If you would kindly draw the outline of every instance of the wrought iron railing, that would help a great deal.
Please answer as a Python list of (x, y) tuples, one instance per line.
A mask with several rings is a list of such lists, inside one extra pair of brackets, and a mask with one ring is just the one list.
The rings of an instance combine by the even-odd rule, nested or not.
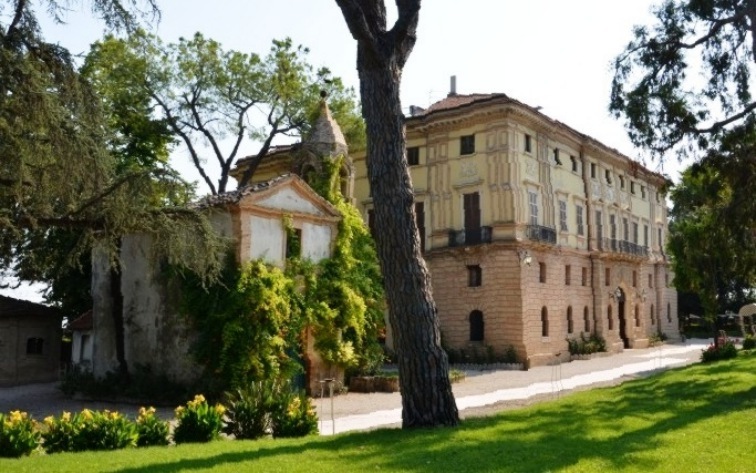
[(608, 251), (642, 257), (648, 257), (649, 254), (648, 247), (639, 245), (628, 241), (606, 238), (602, 242), (600, 249), (603, 251)]
[(556, 244), (557, 240), (557, 231), (553, 228), (537, 225), (528, 225), (526, 229), (527, 238), (534, 241), (548, 243), (552, 244)]
[(449, 231), (449, 246), (452, 247), (476, 245), (482, 244), (491, 243), (492, 239), (492, 227), (488, 226), (482, 226), (477, 228), (458, 230), (453, 230)]

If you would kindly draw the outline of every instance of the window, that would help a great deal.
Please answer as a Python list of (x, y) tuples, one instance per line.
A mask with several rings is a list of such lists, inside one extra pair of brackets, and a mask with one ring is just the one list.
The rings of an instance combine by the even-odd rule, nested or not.
[(627, 218), (623, 218), (623, 240), (625, 241), (629, 241), (629, 229), (628, 220)]
[(605, 286), (610, 286), (611, 280), (611, 273), (610, 268), (605, 268)]
[(480, 310), (475, 310), (470, 313), (469, 319), (470, 341), (473, 342), (480, 342), (484, 341), (484, 323), (483, 314)]
[(478, 265), (471, 265), (467, 266), (468, 274), (468, 287), (478, 287), (482, 285), (482, 268)]
[(560, 199), (559, 204), (560, 231), (568, 232), (567, 219), (567, 205), (566, 201), (561, 201)]
[(27, 355), (43, 355), (44, 339), (42, 338), (36, 337), (32, 337), (27, 339), (26, 352)]
[(578, 172), (578, 164), (577, 159), (575, 156), (571, 155), (570, 157), (571, 163), (571, 168), (572, 172)]
[(639, 225), (637, 222), (633, 222), (632, 225), (632, 241), (634, 244), (638, 244), (639, 229)]
[(408, 165), (411, 166), (419, 165), (419, 147), (410, 147), (408, 148), (407, 149), (407, 157)]
[(595, 163), (591, 163), (590, 165), (591, 173), (591, 178), (595, 179), (596, 177), (596, 165)]
[(530, 135), (525, 133), (524, 138), (524, 151), (528, 153), (531, 153), (532, 149), (532, 140)]
[(610, 226), (610, 237), (612, 240), (616, 240), (617, 236), (616, 220), (616, 216), (615, 215), (611, 215), (609, 216), (610, 222), (609, 220)]
[(421, 252), (425, 252), (425, 229), (424, 222), (425, 224), (424, 206), (424, 202), (415, 202), (415, 210), (416, 224), (418, 228), (418, 232), (420, 241), (420, 246)]
[(299, 257), (301, 256), (302, 240), (302, 229), (294, 228), (287, 232), (286, 245), (286, 258)]
[(665, 272), (665, 287), (669, 287), (669, 274)]
[(540, 283), (546, 283), (546, 264), (542, 262), (539, 262), (539, 279)]
[(646, 190), (645, 186), (641, 185), (640, 187), (641, 191), (641, 195), (642, 199), (645, 199), (646, 197)]
[(460, 155), (467, 155), (475, 153), (475, 134), (471, 135), (468, 135), (460, 137)]
[(607, 308), (607, 319), (608, 325), (607, 327), (609, 331), (613, 330), (613, 320), (612, 307), (610, 304)]
[(631, 194), (635, 194), (635, 182), (631, 181), (630, 182), (630, 190)]
[(583, 286), (587, 286), (587, 279), (588, 272), (586, 267), (582, 267), (581, 270), (582, 270), (581, 279), (581, 285)]
[(653, 279), (652, 274), (648, 274), (648, 286), (649, 288), (653, 288)]
[(576, 205), (576, 212), (577, 234), (580, 235), (584, 235), (583, 211), (583, 207), (580, 205)]
[(546, 307), (544, 306), (542, 309), (541, 313), (542, 333), (542, 337), (548, 337), (549, 335), (549, 329), (548, 312)]
[(538, 217), (539, 210), (538, 205), (538, 194), (534, 192), (529, 191), (528, 193), (530, 213), (530, 225), (538, 225), (539, 220)]
[(585, 306), (584, 309), (583, 317), (584, 323), (584, 331), (586, 332), (590, 332), (590, 323), (589, 310), (587, 306)]
[(567, 310), (567, 332), (568, 334), (572, 334), (574, 330), (573, 321), (572, 307), (570, 305)]
[(554, 160), (557, 166), (558, 165), (562, 166), (562, 163), (559, 156), (559, 150), (558, 148), (554, 148), (553, 153)]
[(610, 185), (612, 184), (611, 170), (605, 170), (605, 175), (606, 183)]
[(571, 267), (570, 265), (566, 265), (565, 268), (565, 285), (569, 285), (568, 286), (571, 284)]
[(651, 306), (650, 313), (650, 319), (651, 325), (655, 325), (654, 307), (653, 303)]
[(670, 323), (672, 322), (671, 313), (671, 305), (669, 302), (667, 305), (667, 322)]
[(632, 285), (633, 287), (637, 287), (637, 271), (633, 270), (632, 275)]
[(618, 176), (620, 187), (620, 189), (624, 189), (625, 187), (625, 181), (624, 176), (620, 175)]
[(649, 246), (649, 226), (644, 224), (644, 233), (643, 231), (644, 237), (644, 246), (647, 247)]
[(465, 236), (465, 242), (468, 244), (472, 244), (479, 243), (481, 234), (480, 229), (481, 224), (480, 195), (477, 191), (472, 193), (463, 194), (463, 209)]
[(596, 211), (596, 217), (597, 235), (597, 239), (600, 245), (600, 243), (603, 237), (603, 231), (602, 212), (600, 211)]

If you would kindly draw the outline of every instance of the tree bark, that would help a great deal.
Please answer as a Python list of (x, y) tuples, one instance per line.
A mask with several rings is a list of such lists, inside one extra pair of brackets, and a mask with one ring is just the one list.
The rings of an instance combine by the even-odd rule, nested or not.
[(373, 197), (376, 228), (375, 237), (378, 256), (380, 261), (398, 362), (401, 388), (403, 428), (453, 426), (459, 424), (459, 417), (450, 382), (448, 359), (441, 346), (437, 309), (433, 298), (430, 277), (423, 258), (414, 212), (414, 194), (405, 156), (405, 131), (400, 99), (401, 72), (414, 44), (420, 0), (398, 2), (399, 18), (393, 29), (386, 32), (385, 9), (382, 1), (337, 0), (352, 33), (358, 41), (357, 67), (359, 72), (362, 109), (367, 128), (367, 170)]

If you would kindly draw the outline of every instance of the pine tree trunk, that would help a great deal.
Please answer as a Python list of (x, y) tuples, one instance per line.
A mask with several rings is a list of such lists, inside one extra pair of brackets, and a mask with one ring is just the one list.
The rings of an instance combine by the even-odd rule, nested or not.
[(429, 273), (423, 258), (414, 213), (414, 194), (404, 154), (405, 142), (404, 126), (399, 95), (401, 68), (393, 59), (386, 64), (377, 64), (359, 49), (358, 58), (363, 113), (367, 127), (367, 169), (373, 197), (376, 228), (375, 238), (384, 281), (399, 368), (403, 411), (402, 416), (404, 428), (458, 425), (458, 412), (451, 388), (448, 359), (441, 347), (437, 309), (433, 299)]

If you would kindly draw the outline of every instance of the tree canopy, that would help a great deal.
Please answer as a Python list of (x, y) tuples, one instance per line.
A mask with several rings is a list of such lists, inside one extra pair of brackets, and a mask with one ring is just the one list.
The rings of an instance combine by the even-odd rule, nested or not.
[[(5, 268), (15, 268), (31, 278), (48, 270), (43, 252), (54, 231), (74, 231), (77, 237), (69, 245), (68, 263), (76, 264), (79, 256), (97, 245), (108, 251), (114, 264), (118, 257), (117, 249), (121, 236), (128, 233), (145, 233), (155, 236), (156, 249), (170, 261), (209, 276), (220, 269), (221, 245), (206, 218), (197, 211), (181, 206), (174, 206), (157, 196), (178, 195), (186, 191), (187, 185), (171, 168), (155, 166), (135, 169), (122, 169), (123, 158), (114, 153), (117, 134), (108, 124), (108, 115), (88, 80), (79, 73), (68, 51), (43, 39), (32, 2), (18, 0), (3, 3), (10, 5), (13, 15), (0, 17), (0, 260)], [(157, 12), (154, 2), (94, 0), (91, 6), (111, 27), (134, 31), (142, 14), (139, 7), (148, 6), (146, 13)], [(51, 0), (43, 3), (53, 15), (60, 15), (68, 4)]]
[(673, 149), (681, 155), (689, 155), (700, 149), (707, 150), (714, 146), (731, 127), (753, 121), (756, 102), (753, 98), (751, 77), (756, 60), (756, 0), (665, 0), (653, 11), (657, 21), (652, 26), (638, 26), (633, 30), (634, 38), (615, 61), (610, 107), (615, 116), (624, 118), (630, 139), (635, 145), (649, 150), (658, 157)]
[(725, 136), (720, 148), (707, 154), (701, 161), (683, 172), (681, 182), (673, 188), (670, 195), (673, 203), (669, 242), (676, 287), (680, 290), (694, 292), (699, 296), (707, 317), (711, 320), (729, 304), (742, 305), (756, 283), (756, 210), (751, 190), (756, 171), (756, 134), (747, 126), (737, 127)]
[[(253, 140), (261, 145), (238, 185), (245, 186), (278, 137), (306, 135), (312, 122), (317, 117), (320, 89), (329, 89), (332, 112), (341, 125), (350, 144), (359, 148), (364, 141), (364, 126), (357, 112), (353, 93), (325, 68), (315, 70), (306, 60), (308, 49), (302, 46), (295, 46), (290, 39), (274, 40), (266, 56), (224, 49), (221, 44), (198, 33), (189, 39), (181, 38), (177, 43), (165, 44), (158, 38), (143, 31), (137, 31), (124, 40), (111, 36), (95, 44), (87, 60), (87, 71), (107, 87), (115, 104), (133, 94), (149, 97), (150, 106), (161, 120), (147, 122), (152, 126), (166, 126), (175, 139), (187, 153), (212, 195), (228, 190), (230, 172), (237, 160), (245, 140)], [(122, 98), (117, 97), (118, 91), (127, 91)], [(212, 177), (219, 169), (217, 181)]]

